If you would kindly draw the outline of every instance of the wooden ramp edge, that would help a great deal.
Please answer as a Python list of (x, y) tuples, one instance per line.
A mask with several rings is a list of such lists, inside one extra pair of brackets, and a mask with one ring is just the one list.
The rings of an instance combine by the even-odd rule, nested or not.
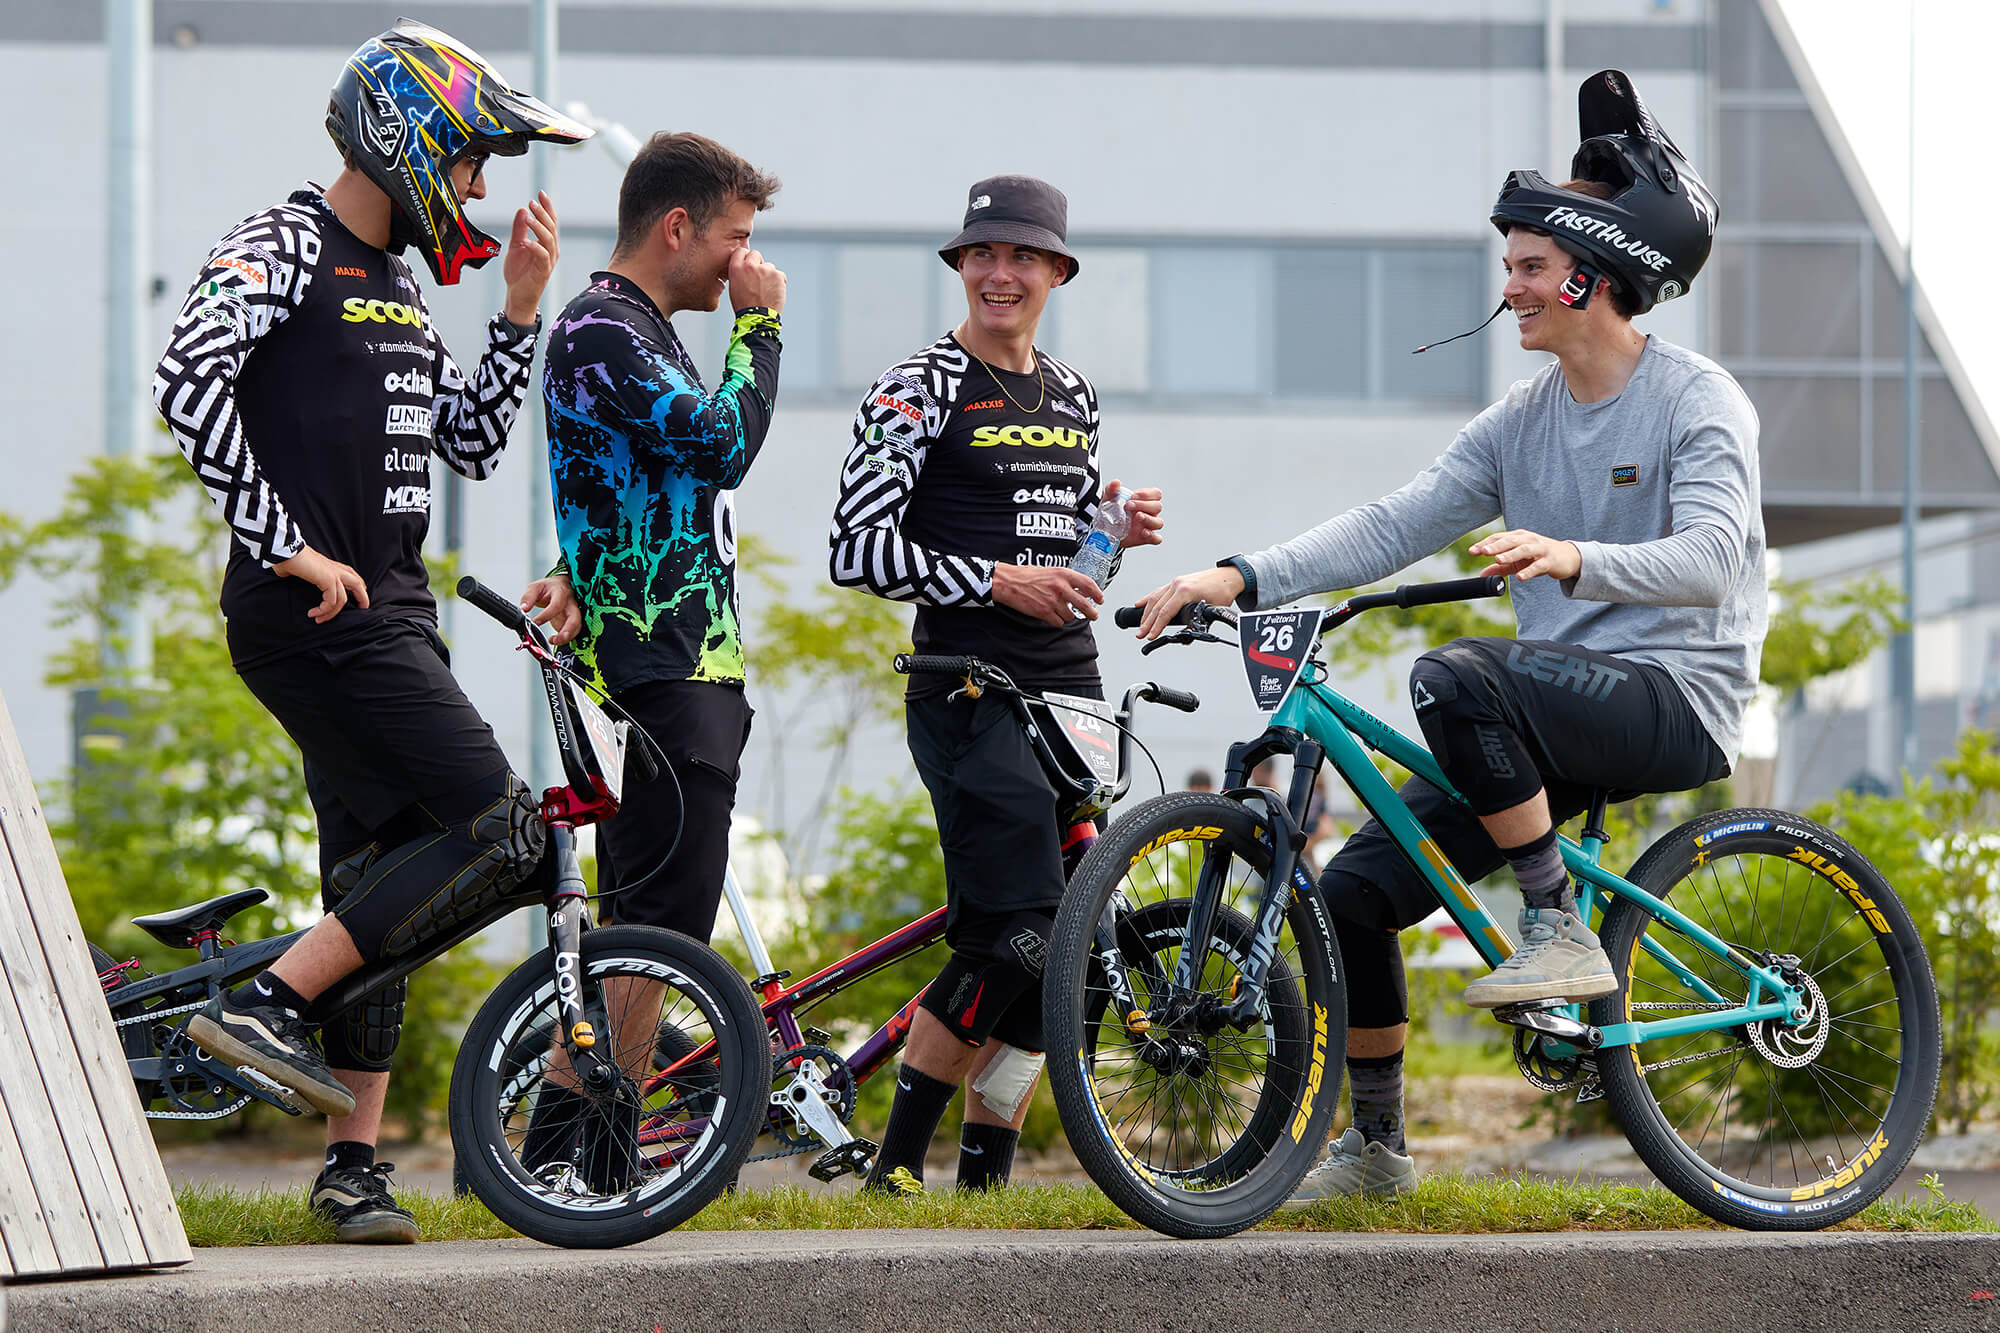
[(0, 1230), (0, 1277), (98, 1272), (185, 1264), (192, 1256), (173, 1195), (120, 1047), (5, 700), (0, 702), (0, 953)]

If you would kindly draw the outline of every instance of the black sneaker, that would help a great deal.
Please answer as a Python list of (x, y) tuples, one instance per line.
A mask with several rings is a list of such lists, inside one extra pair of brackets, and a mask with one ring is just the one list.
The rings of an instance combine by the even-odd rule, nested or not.
[(338, 1240), (349, 1243), (413, 1244), (418, 1238), (418, 1228), (411, 1213), (397, 1205), (388, 1187), (388, 1177), (394, 1169), (393, 1163), (379, 1162), (365, 1168), (324, 1167), (314, 1182), (311, 1194), (311, 1211), (335, 1225)]
[(190, 1020), (185, 1031), (194, 1045), (232, 1066), (254, 1070), (292, 1093), (293, 1104), (302, 1110), (308, 1107), (330, 1117), (348, 1116), (356, 1109), (353, 1094), (335, 1078), (313, 1044), (306, 1024), (297, 1012), (277, 1004), (238, 1004), (230, 994), (211, 1001)]

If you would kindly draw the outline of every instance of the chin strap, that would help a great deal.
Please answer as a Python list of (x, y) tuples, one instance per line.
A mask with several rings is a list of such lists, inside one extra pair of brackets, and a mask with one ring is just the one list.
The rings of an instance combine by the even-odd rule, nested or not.
[(1450, 342), (1467, 337), (1482, 330), (1503, 312), (1508, 309), (1508, 303), (1503, 298), (1498, 306), (1480, 325), (1463, 333), (1414, 349), (1413, 354), (1419, 354)]

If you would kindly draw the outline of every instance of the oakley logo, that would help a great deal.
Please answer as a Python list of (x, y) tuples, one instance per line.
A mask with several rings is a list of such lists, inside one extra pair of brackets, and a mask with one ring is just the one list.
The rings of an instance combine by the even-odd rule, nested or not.
[(424, 323), (424, 313), (416, 307), (402, 303), (351, 297), (343, 302), (342, 322), (368, 322), (404, 324), (421, 327)]
[(1566, 685), (1585, 699), (1597, 701), (1607, 699), (1619, 683), (1629, 678), (1629, 673), (1587, 659), (1544, 650), (1529, 650), (1515, 644), (1510, 646), (1507, 661), (1509, 669), (1543, 683)]
[(1566, 206), (1560, 206), (1550, 211), (1544, 218), (1545, 225), (1552, 229), (1559, 227), (1592, 237), (1603, 245), (1631, 256), (1656, 273), (1672, 262), (1669, 257), (1640, 239), (1629, 236), (1619, 227), (1607, 219), (1590, 217)]
[(1638, 469), (1636, 465), (1621, 465), (1612, 467), (1610, 474), (1611, 484), (1615, 487), (1622, 487), (1636, 485), (1639, 479)]

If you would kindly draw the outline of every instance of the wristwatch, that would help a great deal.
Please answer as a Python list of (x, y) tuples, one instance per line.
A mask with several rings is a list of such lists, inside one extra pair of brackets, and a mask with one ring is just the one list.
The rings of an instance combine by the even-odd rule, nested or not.
[(1235, 600), (1235, 604), (1240, 610), (1253, 611), (1257, 608), (1257, 581), (1254, 569), (1241, 554), (1227, 557), (1216, 562), (1217, 567), (1232, 566), (1239, 572), (1244, 582), (1244, 588)]

